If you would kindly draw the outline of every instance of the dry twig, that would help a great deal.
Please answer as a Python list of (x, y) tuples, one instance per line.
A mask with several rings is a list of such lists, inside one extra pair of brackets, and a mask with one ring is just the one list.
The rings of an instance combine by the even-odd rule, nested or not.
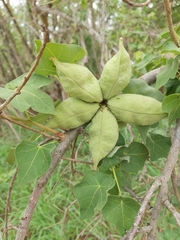
[(171, 4), (169, 0), (164, 0), (164, 4), (166, 12), (166, 14), (168, 25), (169, 31), (172, 39), (174, 43), (175, 43), (177, 47), (180, 47), (178, 39), (173, 27), (172, 14), (172, 2)]
[(151, 1), (152, 0), (148, 0), (143, 3), (135, 3), (129, 0), (124, 0), (122, 1), (133, 7), (143, 7), (149, 5), (149, 4)]

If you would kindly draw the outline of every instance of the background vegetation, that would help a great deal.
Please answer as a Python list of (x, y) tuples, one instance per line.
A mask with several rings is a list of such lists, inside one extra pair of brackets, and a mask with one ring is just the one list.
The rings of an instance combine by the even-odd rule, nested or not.
[[(36, 50), (34, 42), (37, 39), (42, 39), (42, 25), (49, 30), (48, 37), (50, 42), (63, 43), (76, 43), (85, 49), (87, 54), (81, 63), (87, 66), (98, 79), (106, 62), (118, 51), (118, 39), (122, 36), (124, 40), (124, 45), (131, 57), (133, 72), (133, 78), (137, 78), (152, 70), (164, 65), (169, 58), (174, 57), (172, 52), (161, 53), (161, 43), (167, 40), (169, 36), (163, 38), (162, 31), (167, 31), (167, 25), (166, 14), (163, 1), (152, 0), (148, 6), (137, 8), (119, 0), (106, 1), (102, 0), (58, 0), (52, 1), (24, 0), (15, 5), (13, 1), (2, 0), (0, 6), (0, 83), (1, 87), (29, 70), (36, 57)], [(74, 164), (70, 161), (75, 151), (77, 159), (88, 162), (90, 158), (86, 133), (77, 140), (76, 146), (72, 145), (58, 166), (41, 195), (28, 231), (27, 239), (65, 239), (69, 240), (80, 239), (120, 239), (118, 233), (115, 228), (104, 220), (101, 214), (96, 215), (92, 220), (81, 220), (79, 214), (79, 206), (73, 192), (73, 186), (80, 181), (84, 172), (89, 169), (89, 165), (78, 163)], [(1, 193), (0, 204), (0, 239), (6, 239), (7, 235), (4, 233), (5, 225), (5, 213), (7, 194), (14, 171), (14, 166), (9, 165), (5, 160), (10, 150), (22, 139), (28, 139), (32, 136), (28, 131), (3, 119), (0, 126), (0, 189)], [(35, 182), (22, 187), (21, 188), (15, 180), (11, 196), (8, 223), (8, 240), (15, 239), (17, 227), (30, 195), (34, 187)], [(152, 162), (148, 160), (133, 187), (139, 198), (142, 198), (156, 177), (160, 175), (165, 164), (165, 158)], [(171, 213), (164, 208), (160, 214), (157, 230), (157, 239), (178, 239), (179, 229)], [(42, 88), (55, 100), (59, 99), (63, 100), (67, 97), (59, 83), (55, 81), (55, 84)], [(158, 128), (150, 130), (168, 137), (172, 134), (168, 125), (166, 118)], [(179, 1), (172, 1), (173, 23), (179, 27), (179, 17), (180, 5)], [(135, 127), (124, 129), (122, 134), (128, 143), (138, 135)], [(22, 113), (9, 106), (4, 111), (9, 112), (21, 117)], [(177, 199), (172, 196), (171, 201), (179, 212), (179, 207)], [(151, 212), (151, 207), (142, 220), (148, 224), (148, 217)], [(134, 238), (139, 240), (147, 237), (143, 233)], [(0, 99), (0, 104), (5, 100)], [(169, 193), (173, 196), (173, 190)], [(152, 203), (156, 202), (154, 197)]]

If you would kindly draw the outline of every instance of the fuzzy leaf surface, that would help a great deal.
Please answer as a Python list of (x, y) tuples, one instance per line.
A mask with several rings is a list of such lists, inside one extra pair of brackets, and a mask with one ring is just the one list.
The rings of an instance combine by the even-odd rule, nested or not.
[(103, 94), (104, 99), (108, 100), (109, 99), (115, 96), (121, 92), (127, 85), (128, 84), (131, 77), (131, 64), (129, 55), (123, 45), (123, 41), (124, 40), (120, 39), (119, 46), (119, 52), (108, 61), (105, 65), (103, 70), (99, 81)]
[(68, 93), (71, 97), (75, 97), (87, 102), (100, 102), (103, 100), (100, 86), (97, 80), (93, 74), (89, 71), (89, 69), (81, 65), (70, 63), (66, 63), (60, 62), (53, 58), (52, 60), (55, 64), (60, 83), (61, 83), (66, 93)]
[(124, 235), (126, 231), (130, 229), (134, 221), (136, 215), (139, 209), (139, 205), (136, 201), (131, 198), (123, 198), (119, 196), (109, 196), (106, 204), (102, 210), (102, 213), (105, 219), (106, 220), (111, 223), (115, 225), (117, 230), (122, 237)]
[(108, 101), (108, 105), (110, 109), (117, 119), (119, 121), (125, 122), (128, 123), (132, 123), (136, 125), (150, 125), (155, 123), (159, 121), (164, 118), (167, 114), (162, 111), (162, 103), (153, 98), (150, 97), (137, 94), (122, 94), (120, 95), (112, 98)]
[(30, 142), (23, 141), (16, 147), (15, 154), (16, 160), (18, 164), (18, 175), (19, 185), (23, 185), (32, 181), (44, 173), (49, 168), (51, 161), (51, 153), (55, 146), (55, 144), (53, 143), (49, 143), (45, 145), (41, 146), (40, 147), (36, 141)]
[(113, 148), (115, 146), (118, 139), (118, 125), (116, 120), (112, 113), (104, 106), (96, 113), (96, 114), (92, 120), (92, 122), (89, 128), (89, 147), (94, 163), (94, 168), (96, 169), (99, 162), (104, 157), (109, 154), (109, 153)]
[(159, 159), (160, 158), (166, 158), (170, 148), (171, 144), (171, 138), (169, 137), (165, 137), (161, 135), (157, 134), (152, 134), (151, 132), (147, 138), (146, 145), (149, 150), (150, 156), (151, 161), (154, 161)]
[[(35, 71), (36, 73), (41, 75), (43, 76), (52, 75), (56, 75), (56, 70), (53, 63), (53, 62), (49, 59), (53, 57), (62, 62), (66, 62), (75, 63), (82, 59), (86, 54), (85, 50), (79, 46), (74, 44), (61, 44), (50, 42), (51, 43), (47, 43), (43, 53), (40, 61)], [(42, 45), (42, 43), (40, 40), (36, 40), (35, 42), (37, 50), (38, 53)]]
[(96, 171), (87, 171), (85, 175), (81, 182), (77, 185), (75, 186), (74, 191), (76, 197), (80, 205), (80, 209), (81, 217), (82, 219), (89, 218), (93, 216), (96, 210), (101, 210), (104, 206), (107, 200), (108, 196), (108, 191), (113, 187), (115, 183), (113, 179), (110, 176), (103, 173), (99, 171), (95, 172)]
[(60, 128), (66, 130), (78, 127), (91, 120), (91, 119), (99, 109), (99, 104), (97, 103), (88, 103), (76, 98), (70, 97), (64, 101), (59, 104), (56, 108), (56, 115), (52, 117), (48, 123), (47, 124), (48, 127), (53, 128)]

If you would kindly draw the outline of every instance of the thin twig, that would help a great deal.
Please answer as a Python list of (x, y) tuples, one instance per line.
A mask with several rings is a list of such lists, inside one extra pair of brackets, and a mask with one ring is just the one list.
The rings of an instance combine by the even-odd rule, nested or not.
[(180, 227), (180, 212), (179, 214), (173, 205), (172, 205), (168, 199), (166, 199), (163, 203), (173, 215), (179, 227)]
[(171, 179), (174, 192), (175, 195), (180, 206), (180, 196), (177, 184), (177, 179), (178, 181), (177, 176), (175, 172), (175, 170), (174, 168), (171, 176)]
[[(62, 136), (61, 134), (63, 133), (59, 133), (58, 135), (60, 134), (59, 138), (58, 136), (53, 136), (46, 133), (33, 128), (28, 126), (29, 125), (24, 124), (12, 119), (7, 116), (3, 114), (0, 114), (0, 117), (4, 119), (8, 120), (8, 121), (20, 126), (34, 132), (39, 134), (45, 137), (50, 138), (56, 140), (58, 140), (59, 141)], [(65, 135), (63, 134), (63, 138)]]
[(72, 158), (63, 157), (63, 160), (67, 160), (73, 162), (85, 164), (92, 165), (94, 164), (92, 162), (88, 162), (76, 159)]
[(7, 99), (4, 103), (0, 105), (0, 114), (2, 111), (12, 100), (13, 99), (19, 94), (20, 94), (22, 89), (28, 81), (35, 70), (40, 60), (44, 50), (46, 46), (48, 36), (48, 32), (47, 29), (43, 28), (44, 37), (43, 39), (43, 43), (39, 53), (38, 54), (34, 63), (30, 70), (24, 78), (22, 84), (15, 90), (14, 94)]
[(172, 3), (168, 0), (164, 0), (164, 4), (166, 12), (166, 14), (168, 25), (169, 30), (171, 37), (173, 41), (179, 49), (179, 47), (180, 47), (178, 39), (176, 34), (174, 30), (172, 18)]
[(148, 0), (143, 3), (135, 3), (129, 0), (123, 0), (123, 2), (124, 2), (131, 6), (136, 7), (141, 7), (148, 6), (151, 1), (152, 0)]
[(18, 170), (17, 167), (12, 177), (8, 191), (6, 202), (5, 212), (4, 223), (5, 221), (4, 230), (6, 240), (8, 240), (8, 215), (10, 208), (10, 201), (13, 185), (17, 175)]

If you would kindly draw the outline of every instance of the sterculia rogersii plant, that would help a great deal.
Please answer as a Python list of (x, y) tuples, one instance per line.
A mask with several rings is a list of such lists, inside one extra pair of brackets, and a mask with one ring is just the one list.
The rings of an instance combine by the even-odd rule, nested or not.
[(50, 119), (47, 125), (51, 128), (59, 128), (65, 130), (73, 129), (82, 125), (87, 122), (91, 121), (89, 129), (89, 147), (94, 163), (94, 169), (96, 169), (99, 162), (102, 159), (115, 147), (118, 137), (119, 123), (131, 123), (137, 125), (150, 125), (156, 123), (167, 115), (162, 110), (162, 103), (151, 97), (135, 94), (122, 94), (122, 90), (128, 85), (131, 77), (131, 64), (129, 55), (124, 47), (122, 38), (120, 38), (119, 45), (119, 52), (108, 61), (105, 65), (99, 80), (85, 67), (77, 64), (61, 62), (54, 58), (52, 58), (57, 72), (58, 78), (65, 91), (70, 97), (59, 104), (56, 108), (57, 114)]

